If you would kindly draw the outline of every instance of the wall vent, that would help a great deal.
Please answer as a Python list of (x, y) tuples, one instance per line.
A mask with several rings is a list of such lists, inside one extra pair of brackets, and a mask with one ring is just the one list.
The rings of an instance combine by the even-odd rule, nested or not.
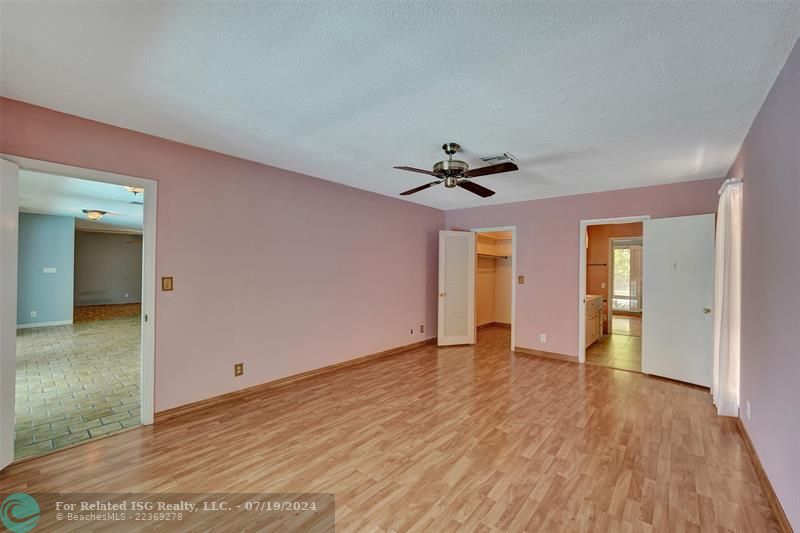
[(481, 160), (488, 163), (500, 163), (509, 161), (514, 162), (518, 159), (511, 153), (506, 152), (501, 154), (483, 157), (481, 157)]

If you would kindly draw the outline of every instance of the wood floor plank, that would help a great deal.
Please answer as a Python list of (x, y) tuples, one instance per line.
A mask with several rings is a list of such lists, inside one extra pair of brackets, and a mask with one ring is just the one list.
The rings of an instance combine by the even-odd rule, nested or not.
[(62, 452), (10, 466), (0, 474), (0, 492), (145, 492), (330, 492), (336, 494), (337, 530), (355, 531), (779, 531), (734, 421), (716, 416), (707, 391), (640, 374), (512, 353), (507, 328), (482, 328), (476, 346), (441, 348), (430, 346), (230, 400)]

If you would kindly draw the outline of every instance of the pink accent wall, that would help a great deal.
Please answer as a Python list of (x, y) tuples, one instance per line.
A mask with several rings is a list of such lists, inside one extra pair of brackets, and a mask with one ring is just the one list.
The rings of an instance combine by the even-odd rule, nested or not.
[[(444, 226), (444, 212), (298, 174), (6, 99), (0, 99), (0, 152), (9, 154), (158, 180), (157, 276), (175, 276), (175, 291), (156, 295), (156, 411), (436, 336), (438, 230)], [(245, 362), (245, 376), (233, 378), (233, 363)], [(419, 334), (419, 325), (426, 325), (426, 335)]]
[[(795, 47), (751, 127), (730, 175), (743, 178), (742, 305), (740, 415), (776, 493), (793, 528), (800, 530), (800, 395), (800, 351), (797, 334), (800, 323), (800, 237), (797, 232), (800, 228), (800, 42)], [(748, 399), (751, 403), (751, 419), (747, 420), (745, 407)]]
[[(643, 215), (659, 218), (716, 212), (720, 178), (666, 185), (529, 201), (446, 212), (446, 226), (453, 229), (465, 229), (513, 225), (517, 227), (517, 275), (525, 275), (525, 284), (517, 285), (516, 318), (516, 345), (573, 356), (578, 356), (579, 246), (581, 220)], [(547, 344), (539, 343), (539, 333), (547, 333)]]

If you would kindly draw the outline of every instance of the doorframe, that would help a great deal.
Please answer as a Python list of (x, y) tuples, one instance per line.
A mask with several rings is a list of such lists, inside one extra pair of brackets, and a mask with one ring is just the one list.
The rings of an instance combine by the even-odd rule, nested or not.
[[(143, 224), (142, 235), (143, 242), (142, 273), (141, 363), (140, 372), (140, 425), (150, 425), (154, 423), (155, 396), (155, 332), (156, 316), (155, 311), (156, 289), (157, 180), (126, 175), (5, 154), (0, 154), (2, 158), (17, 164), (21, 170), (27, 170), (50, 173), (74, 178), (120, 185), (130, 185), (144, 188)], [(7, 438), (4, 434), (0, 438)]]
[(512, 252), (511, 261), (512, 265), (511, 284), (511, 342), (510, 347), (511, 351), (515, 351), (516, 325), (516, 308), (517, 252), (517, 226), (495, 226), (497, 227), (479, 228), (474, 228), (470, 230), (475, 234), (476, 242), (476, 251), (477, 249), (477, 233), (487, 233), (505, 231), (511, 231), (512, 235)]
[[(586, 288), (588, 231), (588, 226), (611, 224), (621, 224), (637, 222), (643, 222), (650, 219), (651, 215), (640, 215), (636, 216), (618, 217), (598, 219), (588, 219), (580, 221), (579, 242), (579, 262), (578, 307), (578, 359), (581, 364), (586, 363), (585, 329), (586, 331), (585, 316), (585, 303)], [(607, 305), (610, 309), (610, 300)], [(609, 320), (612, 318), (609, 313)]]

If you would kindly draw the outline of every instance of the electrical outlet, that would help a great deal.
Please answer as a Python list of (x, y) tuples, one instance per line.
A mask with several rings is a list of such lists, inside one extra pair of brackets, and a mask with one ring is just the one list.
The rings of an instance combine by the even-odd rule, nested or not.
[(606, 288), (606, 284), (605, 282), (601, 282), (601, 288), (604, 289)]
[(519, 275), (518, 277), (517, 275), (518, 283), (519, 284), (524, 284), (525, 282), (525, 276), (523, 275)]
[(751, 407), (750, 402), (748, 399), (746, 402), (746, 416), (749, 421), (751, 417)]
[(541, 333), (540, 336), (540, 343), (546, 343), (547, 341), (547, 337), (545, 333)]
[(234, 366), (234, 376), (237, 377), (242, 376), (244, 372), (243, 363), (235, 363)]
[(30, 317), (32, 318), (36, 318), (37, 316), (37, 311), (31, 311), (30, 313)]
[(420, 333), (424, 333), (424, 325), (421, 325), (420, 328)]
[(414, 333), (413, 327), (411, 330), (410, 328), (410, 334), (413, 335)]

